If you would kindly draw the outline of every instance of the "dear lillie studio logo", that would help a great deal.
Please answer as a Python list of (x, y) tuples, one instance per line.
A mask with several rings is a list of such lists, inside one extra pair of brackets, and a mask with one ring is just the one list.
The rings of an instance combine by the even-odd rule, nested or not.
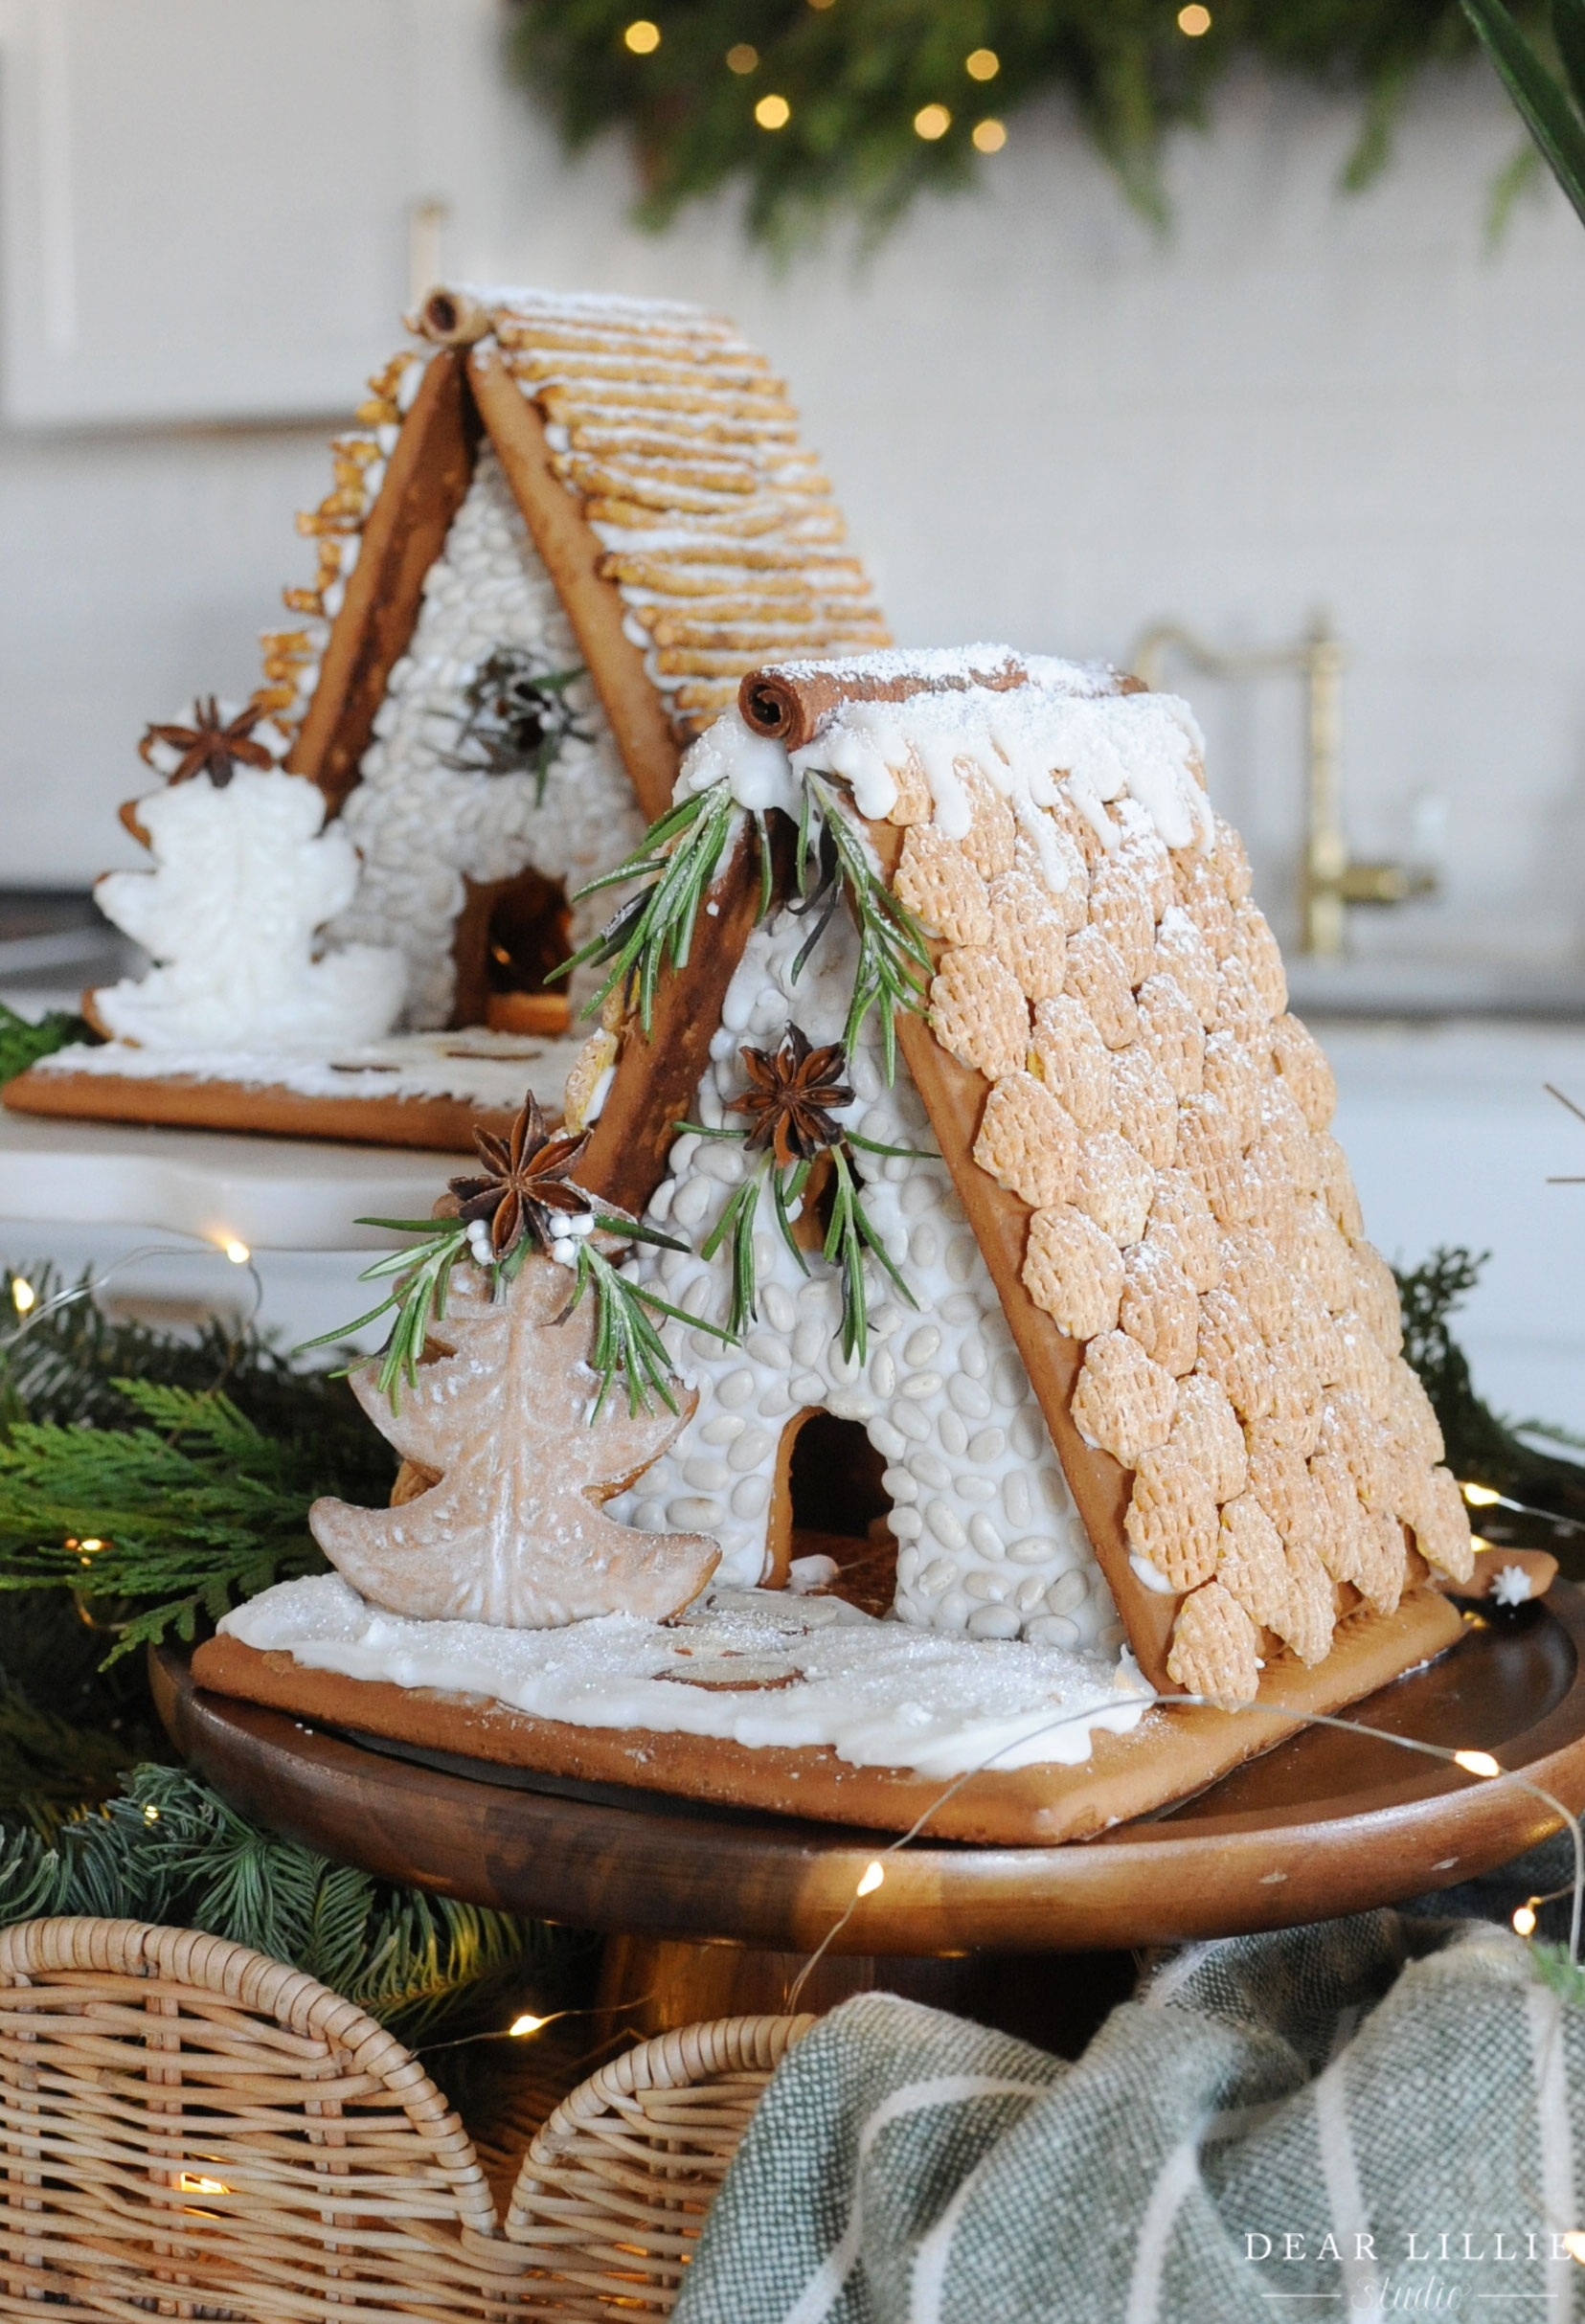
[(1243, 2236), (1243, 2258), (1257, 2274), (1261, 2297), (1273, 2304), (1274, 2313), (1346, 2313), (1364, 2317), (1543, 2314), (1560, 2296), (1567, 2302), (1569, 2288), (1554, 2271), (1581, 2268), (1580, 2291), (1585, 2292), (1585, 2230), (1559, 2234), (1542, 2230), (1472, 2230), (1437, 2228), (1383, 2236), (1313, 2231), (1250, 2232)]

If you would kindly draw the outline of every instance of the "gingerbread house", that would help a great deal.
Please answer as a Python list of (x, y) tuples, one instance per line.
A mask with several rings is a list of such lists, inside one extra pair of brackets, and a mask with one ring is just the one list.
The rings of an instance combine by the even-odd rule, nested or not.
[[(284, 593), (293, 624), (264, 637), (264, 680), (248, 705), (202, 705), (146, 736), (145, 754), (158, 774), (203, 785), (213, 773), (235, 794), (216, 805), (153, 801), (126, 816), (157, 859), (155, 875), (114, 874), (102, 900), (160, 961), (145, 994), (120, 988), (88, 1003), (108, 1048), (67, 1051), (7, 1091), (7, 1103), (30, 1110), (451, 1145), (522, 1089), (524, 1064), (548, 1100), (566, 1072), (556, 1045), (582, 990), (546, 981), (599, 924), (613, 899), (576, 893), (626, 856), (669, 796), (681, 752), (768, 654), (844, 651), (885, 642), (880, 617), (814, 457), (802, 447), (784, 386), (729, 323), (684, 305), (517, 291), (442, 289), (424, 302), (410, 345), (373, 382), (354, 429), (334, 442), (331, 492), (298, 523), (316, 548), (311, 582)], [(238, 887), (232, 861), (256, 866), (285, 824), (274, 889), (327, 905), (278, 925), (265, 873)], [(316, 785), (332, 827), (318, 835), (268, 793), (278, 768)], [(260, 959), (222, 960), (253, 930)]]
[[(602, 1594), (573, 1523), (550, 1542), (496, 1525), (488, 1556), (554, 1578), (526, 1615), (458, 1595), (464, 1540), (435, 1458), (444, 1410), (479, 1374), (478, 1354), (421, 1372), (401, 1507), (356, 1525), (330, 1510), (315, 1525), (341, 1576), (286, 1586), (236, 1613), (199, 1658), (207, 1682), (370, 1729), (555, 1769), (906, 1828), (937, 1777), (963, 1775), (938, 1829), (970, 1839), (1064, 1839), (1195, 1789), (1312, 1711), (1331, 1711), (1455, 1643), (1461, 1621), (1439, 1585), (1469, 1582), (1471, 1531), (1426, 1395), (1406, 1362), (1393, 1275), (1370, 1245), (1330, 1119), (1336, 1092), (1323, 1051), (1287, 1009), (1283, 970), (1236, 835), (1211, 808), (1192, 714), (1107, 670), (983, 649), (762, 668), (683, 762), (664, 864), (611, 965), (624, 1008), (597, 1032), (567, 1109), (588, 1142), (516, 1146), (513, 1167), (577, 1173), (519, 1297), (541, 1320), (566, 1309), (545, 1286), (593, 1230), (596, 1194), (671, 1243), (633, 1245), (623, 1275), (652, 1302), (680, 1395), (632, 1463), (614, 1456), (577, 1489), (629, 1533), (628, 1575)], [(686, 888), (686, 849), (715, 814), (732, 835), (681, 959), (666, 950), (657, 898)], [(467, 1253), (491, 1266), (509, 1157), (459, 1186)], [(415, 1588), (429, 1492), (451, 1562), (421, 1600)], [(510, 1337), (485, 1294), (472, 1323)]]

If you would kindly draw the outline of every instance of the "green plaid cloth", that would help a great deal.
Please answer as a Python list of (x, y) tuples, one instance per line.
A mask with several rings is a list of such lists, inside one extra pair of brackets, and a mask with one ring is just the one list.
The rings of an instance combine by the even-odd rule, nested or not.
[(1541, 1981), (1526, 1944), (1501, 1927), (1380, 1911), (1272, 1935), (1196, 1946), (1167, 1958), (1071, 2065), (1000, 2034), (882, 1994), (852, 1999), (824, 2020), (780, 2068), (730, 2169), (684, 2286), (674, 2324), (1269, 2324), (1284, 2317), (1429, 2315), (1560, 2324), (1585, 2311), (1585, 2270), (1557, 2240), (1585, 2222), (1585, 2012)]

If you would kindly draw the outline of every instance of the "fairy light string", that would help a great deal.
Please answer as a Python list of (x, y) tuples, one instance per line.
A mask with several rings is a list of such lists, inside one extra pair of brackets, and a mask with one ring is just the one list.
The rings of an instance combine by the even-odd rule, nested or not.
[[(1582, 1920), (1585, 1910), (1585, 1837), (1579, 1818), (1554, 1794), (1518, 1771), (1503, 1767), (1493, 1754), (1483, 1749), (1433, 1744), (1332, 1714), (1286, 1711), (1272, 1705), (1223, 1704), (1204, 1695), (1153, 1693), (1133, 1698), (1145, 1708), (1175, 1704), (1280, 1718), (1302, 1726), (1321, 1726), (1355, 1736), (1363, 1735), (1455, 1767), (1477, 1781), (1506, 1781), (1530, 1794), (1556, 1814), (1569, 1830), (1574, 1855), (1574, 1880), (1555, 1894), (1572, 1896), (1569, 1962), (1578, 1968)], [(998, 1759), (1076, 1721), (1094, 1717), (1093, 1708), (1061, 1714), (1026, 1735), (1019, 1736), (952, 1780), (903, 1833), (867, 1863), (845, 1908), (801, 1968), (786, 1994), (785, 2010), (793, 2015), (809, 1976), (851, 1921), (862, 1901), (884, 1885), (887, 1860), (908, 1846), (966, 1783), (994, 1767)], [(1529, 1937), (1535, 1925), (1534, 1909), (1553, 1897), (1535, 1897), (1514, 1914), (1512, 1925), (1520, 1935)], [(1530, 1911), (1529, 1928), (1519, 1928), (1520, 1916)]]

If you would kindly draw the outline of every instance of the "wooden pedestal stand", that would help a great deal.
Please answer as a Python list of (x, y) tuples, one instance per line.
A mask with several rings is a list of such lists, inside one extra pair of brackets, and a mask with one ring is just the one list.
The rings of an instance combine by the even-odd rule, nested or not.
[[(804, 1990), (801, 2006), (820, 2008), (872, 1986), (901, 1991), (1074, 2054), (1130, 1981), (1137, 1948), (1274, 1928), (1381, 1905), (1470, 1878), (1534, 1845), (1559, 1819), (1518, 1785), (1480, 1779), (1370, 1738), (1313, 1728), (1241, 1768), (1193, 1800), (1080, 1845), (1011, 1848), (915, 1843), (886, 1860), (884, 1884), (863, 1900)], [(514, 1770), (409, 1757), (192, 1687), (187, 1655), (167, 1648), (153, 1658), (157, 1703), (177, 1749), (244, 1813), (381, 1876), (607, 1934), (603, 2001), (643, 2034), (708, 2016), (783, 2008), (789, 1981), (845, 1911), (886, 1837), (554, 1779)], [(1432, 1743), (1487, 1750), (1576, 1811), (1585, 1806), (1585, 1591), (1559, 1582), (1544, 1604), (1499, 1627), (1475, 1622), (1453, 1653), (1383, 1689), (1344, 1716)]]

